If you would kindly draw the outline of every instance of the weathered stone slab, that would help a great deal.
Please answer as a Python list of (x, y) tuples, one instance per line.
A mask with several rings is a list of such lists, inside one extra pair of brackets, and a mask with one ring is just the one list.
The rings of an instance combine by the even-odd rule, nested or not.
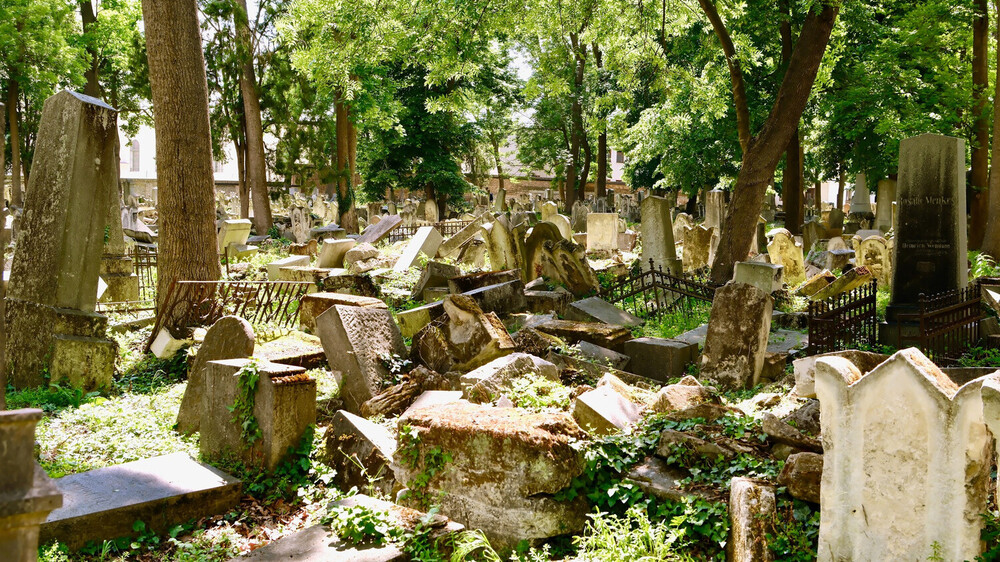
[(344, 267), (344, 258), (347, 252), (356, 245), (356, 241), (351, 239), (335, 239), (330, 238), (324, 239), (319, 251), (319, 255), (317, 261), (317, 267), (324, 268), (340, 268)]
[(443, 240), (442, 235), (433, 227), (426, 226), (420, 227), (408, 243), (392, 269), (397, 273), (404, 272), (411, 267), (417, 264), (418, 256), (423, 255), (429, 259), (434, 257)]
[(643, 320), (609, 303), (598, 297), (592, 297), (580, 300), (571, 303), (566, 309), (566, 319), (584, 322), (600, 322), (613, 325), (626, 326), (639, 326), (643, 324)]
[(762, 372), (767, 345), (773, 304), (771, 296), (751, 285), (730, 283), (716, 290), (712, 307), (701, 365), (702, 376), (725, 389), (738, 388), (751, 388), (758, 383)]
[(307, 255), (294, 255), (271, 262), (267, 266), (268, 280), (272, 281), (276, 281), (280, 279), (280, 269), (284, 267), (308, 267), (310, 264), (310, 257)]
[(522, 312), (527, 309), (527, 304), (523, 282), (519, 279), (516, 280), (487, 286), (462, 293), (474, 300), (484, 312), (493, 312), (499, 315), (504, 315)]
[(797, 245), (795, 239), (788, 230), (780, 228), (768, 233), (773, 236), (772, 242), (768, 244), (768, 253), (772, 263), (783, 266), (783, 273), (785, 281), (791, 287), (796, 287), (806, 280), (803, 249)]
[(341, 372), (343, 376), (340, 393), (345, 409), (352, 413), (361, 414), (361, 405), (379, 392), (389, 380), (389, 373), (382, 361), (382, 357), (388, 355), (406, 356), (406, 347), (389, 309), (335, 305), (316, 318), (317, 330), (332, 370)]
[(437, 256), (443, 258), (457, 258), (463, 246), (477, 235), (481, 231), (480, 227), (485, 219), (489, 215), (484, 213), (477, 216), (466, 226), (446, 240), (444, 240), (438, 248)]
[(582, 341), (577, 344), (580, 354), (591, 361), (598, 363), (602, 363), (619, 370), (626, 368), (631, 358), (627, 354), (619, 353), (609, 349), (588, 342)]
[(246, 245), (251, 231), (252, 225), (249, 219), (231, 219), (222, 221), (217, 234), (218, 254), (229, 255), (231, 246), (241, 246)]
[(511, 270), (495, 271), (456, 276), (448, 279), (448, 285), (452, 293), (456, 294), (460, 294), (480, 288), (521, 279), (519, 270), (512, 269)]
[(861, 265), (848, 271), (832, 282), (809, 297), (812, 301), (821, 301), (853, 290), (871, 281), (873, 277), (870, 271)]
[(450, 390), (429, 390), (420, 394), (417, 398), (400, 416), (404, 417), (416, 410), (424, 408), (435, 408), (447, 404), (455, 403), (463, 400), (463, 392), (459, 390), (454, 391)]
[(318, 337), (296, 330), (292, 330), (287, 333), (275, 339), (270, 340), (256, 346), (253, 357), (273, 363), (301, 367), (307, 370), (326, 367), (326, 357), (320, 341)]
[(177, 430), (182, 433), (193, 433), (199, 431), (203, 410), (203, 394), (205, 390), (204, 371), (210, 361), (246, 358), (253, 356), (256, 339), (253, 328), (245, 319), (235, 316), (225, 316), (217, 321), (209, 328), (188, 372), (188, 383), (178, 412), (177, 423)]
[(385, 217), (376, 224), (369, 225), (357, 239), (357, 244), (375, 244), (387, 236), (396, 228), (402, 224), (402, 218), (397, 215), (390, 215)]
[(421, 330), (444, 313), (444, 309), (443, 302), (438, 301), (420, 307), (398, 312), (396, 317), (402, 337), (407, 338), (412, 338)]
[(754, 286), (766, 293), (770, 294), (782, 288), (783, 282), (783, 266), (769, 263), (755, 262), (736, 262), (734, 270), (733, 282), (749, 284)]
[(587, 260), (584, 246), (575, 243), (563, 238), (556, 227), (550, 223), (540, 223), (533, 228), (524, 245), (525, 260), (523, 273), (525, 279), (534, 279), (541, 276), (564, 286), (576, 296), (581, 297), (594, 293), (600, 286), (595, 273)]
[(702, 225), (698, 225), (693, 227), (684, 227), (684, 234), (683, 238), (684, 242), (682, 254), (683, 270), (686, 272), (694, 271), (710, 265), (710, 260), (712, 241), (716, 231), (714, 228), (706, 228)]
[[(305, 374), (304, 368), (250, 359), (210, 361), (204, 372), (205, 390), (202, 396), (202, 415), (200, 425), (200, 451), (203, 458), (218, 459), (232, 456), (247, 464), (273, 471), (284, 459), (290, 450), (298, 446), (308, 427), (316, 422), (316, 380)], [(240, 373), (245, 369), (254, 369), (259, 376), (254, 393), (252, 414), (259, 428), (259, 437), (250, 444), (244, 439), (242, 422), (232, 410), (240, 393)]]
[(726, 560), (734, 562), (766, 562), (775, 559), (767, 544), (767, 535), (772, 532), (771, 523), (776, 516), (776, 505), (773, 487), (762, 484), (746, 478), (735, 477), (731, 480), (729, 508), (730, 520), (730, 533), (726, 548), (727, 553)]
[(153, 532), (164, 533), (174, 525), (226, 512), (239, 505), (242, 485), (241, 481), (213, 467), (197, 462), (183, 452), (141, 460), (63, 477), (55, 481), (63, 497), (63, 507), (52, 512), (41, 528), (40, 539), (43, 544), (56, 540), (74, 550), (81, 548), (89, 541), (99, 542), (137, 534), (132, 525), (139, 519)]
[(577, 322), (566, 320), (550, 320), (536, 327), (539, 331), (553, 335), (562, 339), (571, 344), (583, 341), (587, 341), (596, 345), (617, 351), (622, 350), (625, 342), (632, 338), (631, 332), (625, 327), (593, 322)]
[(300, 301), (299, 310), (300, 326), (303, 331), (314, 332), (316, 328), (316, 318), (331, 307), (337, 305), (387, 309), (386, 303), (378, 298), (340, 293), (326, 292), (318, 292), (305, 295)]
[(605, 435), (617, 432), (638, 420), (641, 416), (641, 411), (639, 407), (608, 384), (586, 392), (576, 398), (572, 410), (573, 417), (580, 427), (594, 435)]
[(587, 234), (587, 252), (612, 252), (618, 250), (618, 217), (617, 213), (592, 213), (587, 214), (586, 222)]
[(688, 366), (698, 358), (699, 348), (697, 344), (668, 339), (649, 337), (644, 337), (626, 341), (624, 345), (624, 354), (631, 358), (626, 369), (638, 375), (665, 383), (671, 380), (684, 376)]
[(471, 371), (460, 378), (465, 397), (476, 403), (491, 402), (504, 392), (510, 390), (510, 384), (519, 377), (531, 374), (553, 381), (559, 381), (559, 369), (550, 362), (535, 356), (518, 352), (494, 360)]
[(417, 299), (422, 298), (426, 289), (444, 287), (447, 292), (448, 281), (453, 278), (461, 275), (461, 271), (457, 266), (437, 261), (430, 261), (425, 266), (411, 294), (411, 298)]
[(514, 351), (515, 346), (504, 326), (494, 313), (484, 313), (472, 298), (464, 295), (452, 295), (441, 301), (446, 314), (424, 328), (414, 339), (411, 354), (415, 360), (440, 373), (456, 370), (461, 371), (473, 369)]
[(888, 359), (888, 355), (857, 350), (844, 350), (796, 359), (793, 363), (795, 382), (794, 392), (799, 396), (807, 398), (815, 398), (815, 376), (816, 364), (819, 359), (831, 357), (840, 357), (848, 360), (863, 374), (870, 372), (877, 366)]
[(640, 228), (642, 243), (641, 263), (644, 267), (652, 260), (654, 267), (661, 268), (666, 272), (680, 273), (676, 250), (670, 211), (670, 202), (665, 198), (653, 196), (649, 196), (644, 198), (640, 204), (641, 212), (641, 219)]

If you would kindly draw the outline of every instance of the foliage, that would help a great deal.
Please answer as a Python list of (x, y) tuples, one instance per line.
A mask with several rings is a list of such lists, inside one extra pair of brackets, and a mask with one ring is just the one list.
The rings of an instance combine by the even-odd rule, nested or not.
[(969, 260), (972, 265), (970, 272), (970, 277), (974, 279), (982, 277), (1000, 277), (1000, 267), (992, 257), (978, 251), (969, 251)]
[(590, 515), (582, 536), (575, 537), (574, 541), (579, 549), (579, 556), (585, 560), (615, 560), (625, 562), (639, 562), (647, 560), (669, 561), (676, 560), (692, 560), (682, 552), (685, 545), (683, 528), (671, 525), (654, 524), (644, 509), (632, 505), (623, 516), (599, 512)]
[(996, 349), (976, 347), (972, 347), (965, 351), (962, 356), (958, 359), (958, 366), (963, 367), (995, 367), (1000, 368), (1000, 349)]
[(677, 310), (664, 313), (654, 319), (649, 319), (641, 329), (641, 335), (650, 337), (673, 338), (708, 322), (711, 311), (711, 304), (700, 301), (692, 301), (690, 308), (681, 307)]
[(548, 409), (567, 410), (569, 409), (572, 390), (559, 382), (550, 380), (530, 372), (513, 380), (511, 384), (511, 391), (508, 395), (517, 407), (523, 408), (534, 411), (539, 411)]
[(807, 562), (815, 560), (819, 533), (820, 511), (810, 504), (796, 499), (792, 499), (783, 493), (783, 489), (778, 489), (777, 520), (772, 527), (774, 533), (767, 533), (768, 548), (774, 553), (776, 560), (783, 560)]
[(453, 460), (451, 453), (447, 452), (436, 446), (421, 452), (420, 437), (413, 427), (405, 425), (399, 428), (397, 455), (401, 458), (400, 462), (411, 469), (420, 471), (412, 477), (408, 483), (407, 497), (411, 498), (425, 510), (432, 506), (434, 498), (428, 493), (427, 489), (432, 479), (444, 469), (446, 464)]
[(237, 394), (234, 404), (228, 407), (229, 411), (234, 414), (232, 420), (241, 430), (241, 440), (244, 448), (250, 448), (262, 435), (261, 429), (254, 414), (254, 410), (257, 385), (260, 377), (259, 366), (256, 360), (252, 359), (236, 373), (237, 383)]
[(984, 526), (981, 532), (981, 538), (985, 545), (985, 551), (976, 557), (976, 562), (995, 562), (1000, 560), (1000, 512), (993, 510), (982, 514)]

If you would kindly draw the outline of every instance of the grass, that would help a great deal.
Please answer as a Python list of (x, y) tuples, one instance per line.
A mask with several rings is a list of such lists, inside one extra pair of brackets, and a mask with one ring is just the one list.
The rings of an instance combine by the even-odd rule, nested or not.
[(667, 313), (655, 318), (648, 319), (640, 329), (640, 335), (647, 337), (674, 338), (681, 334), (696, 328), (708, 322), (711, 310), (711, 304), (699, 301), (693, 301), (690, 308)]

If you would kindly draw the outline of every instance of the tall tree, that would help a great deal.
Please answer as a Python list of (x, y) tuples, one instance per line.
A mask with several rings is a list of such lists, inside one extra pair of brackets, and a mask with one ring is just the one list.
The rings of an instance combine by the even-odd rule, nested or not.
[[(798, 124), (797, 123), (785, 152), (785, 168), (783, 176), (782, 195), (783, 206), (785, 217), (785, 227), (793, 234), (801, 234), (801, 227), (803, 219), (803, 186), (801, 144)], [(793, 41), (792, 24), (791, 20), (792, 14), (787, 0), (783, 0), (782, 11), (787, 13), (780, 26), (782, 66), (786, 67), (792, 55)]]
[(156, 131), (156, 159), (159, 196), (159, 259), (158, 296), (161, 307), (171, 284), (178, 280), (216, 280), (221, 274), (216, 245), (213, 162), (208, 106), (208, 91), (196, 0), (142, 0), (147, 44), (147, 52)]
[(990, 129), (990, 115), (988, 111), (989, 98), (988, 94), (989, 80), (989, 13), (988, 0), (975, 0), (975, 14), (973, 20), (972, 94), (974, 101), (974, 140), (972, 144), (970, 183), (971, 195), (970, 199), (971, 215), (969, 223), (968, 244), (969, 249), (979, 249), (982, 244), (989, 212), (988, 176)]
[(993, 111), (993, 139), (988, 186), (989, 215), (981, 250), (995, 259), (1000, 259), (1000, 0), (994, 0), (994, 8), (998, 24), (995, 29), (996, 50), (995, 83)]
[(239, 0), (239, 6), (234, 12), (241, 58), (240, 88), (244, 106), (243, 116), (245, 124), (246, 157), (245, 162), (246, 178), (253, 205), (253, 222), (258, 234), (265, 234), (271, 228), (272, 220), (269, 192), (267, 184), (267, 167), (264, 146), (260, 99), (254, 64), (256, 45), (249, 24), (246, 0)]
[(756, 134), (752, 134), (745, 80), (739, 58), (728, 30), (712, 0), (699, 1), (719, 40), (730, 71), (739, 138), (743, 154), (740, 169), (723, 225), (720, 240), (712, 270), (712, 279), (716, 282), (725, 282), (732, 278), (734, 264), (747, 258), (767, 188), (773, 178), (775, 169), (797, 127), (824, 55), (839, 9), (839, 4), (824, 4), (806, 16), (770, 113)]

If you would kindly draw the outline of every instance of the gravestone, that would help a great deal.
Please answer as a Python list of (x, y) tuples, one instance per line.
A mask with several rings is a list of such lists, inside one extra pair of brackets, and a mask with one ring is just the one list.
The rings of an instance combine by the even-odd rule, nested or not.
[(845, 215), (841, 209), (834, 209), (829, 212), (829, 217), (828, 228), (831, 232), (831, 234), (835, 232), (839, 234), (843, 227)]
[(546, 221), (535, 226), (525, 242), (524, 256), (525, 260), (523, 274), (526, 279), (534, 279), (541, 276), (562, 285), (576, 296), (581, 297), (597, 291), (600, 286), (596, 274), (587, 260), (584, 247), (563, 238), (555, 225)]
[(574, 232), (585, 232), (587, 227), (587, 216), (590, 211), (585, 202), (577, 200), (573, 205), (571, 211), (571, 222)]
[(480, 226), (489, 214), (482, 213), (473, 218), (470, 223), (446, 240), (442, 242), (437, 251), (437, 256), (444, 258), (454, 258), (458, 256), (465, 244), (475, 237), (480, 231)]
[(893, 224), (892, 216), (893, 212), (893, 204), (895, 201), (897, 184), (896, 180), (888, 179), (883, 179), (878, 182), (877, 187), (876, 209), (874, 227), (885, 233), (892, 228)]
[(267, 264), (268, 281), (276, 281), (280, 279), (281, 274), (280, 270), (285, 267), (309, 267), (311, 259), (309, 255), (290, 255), (289, 257), (280, 259)]
[(640, 225), (642, 245), (641, 262), (642, 267), (652, 261), (654, 267), (678, 276), (681, 272), (681, 263), (677, 258), (673, 232), (673, 227), (670, 216), (670, 204), (666, 198), (651, 196), (644, 199), (640, 205), (641, 209), (641, 220)]
[(310, 238), (310, 231), (312, 228), (312, 221), (310, 211), (307, 207), (298, 205), (289, 209), (289, 218), (291, 222), (291, 229), (296, 243), (306, 243)]
[(562, 236), (565, 240), (573, 241), (573, 230), (568, 218), (560, 214), (554, 214), (546, 222), (555, 225)]
[(862, 173), (856, 175), (854, 194), (852, 196), (850, 210), (849, 214), (853, 216), (866, 217), (873, 215), (870, 198), (870, 192), (867, 186), (866, 175)]
[(43, 108), (21, 224), (22, 232), (14, 253), (5, 309), (7, 333), (6, 352), (8, 382), (19, 388), (39, 386), (49, 381), (65, 380), (74, 385), (91, 389), (111, 384), (117, 345), (105, 338), (107, 317), (95, 313), (101, 260), (110, 207), (118, 192), (117, 161), (117, 112), (99, 100), (65, 90), (47, 99)]
[(807, 254), (813, 250), (816, 243), (820, 240), (826, 238), (826, 228), (819, 222), (815, 220), (811, 220), (804, 223), (802, 231), (803, 233), (803, 249)]
[(399, 216), (395, 215), (390, 215), (385, 217), (376, 224), (371, 225), (365, 229), (363, 233), (358, 237), (357, 242), (359, 245), (364, 243), (375, 244), (390, 234), (392, 231), (403, 223), (403, 219)]
[(587, 215), (587, 252), (612, 252), (618, 250), (618, 217), (617, 213), (602, 213), (592, 212)]
[(480, 226), (487, 247), (491, 268), (495, 271), (519, 268), (519, 262), (516, 252), (515, 242), (509, 224), (504, 216), (500, 216), (491, 223)]
[(437, 253), (443, 239), (437, 229), (432, 226), (424, 226), (419, 228), (407, 244), (402, 253), (397, 260), (393, 268), (394, 272), (400, 273), (404, 272), (411, 267), (417, 264), (418, 257), (422, 254), (429, 259), (433, 258)]
[(706, 193), (705, 202), (705, 216), (704, 227), (711, 228), (721, 229), (722, 223), (725, 217), (725, 192), (716, 188)]
[(427, 222), (433, 223), (437, 223), (439, 220), (439, 211), (438, 207), (437, 202), (432, 200), (424, 201), (424, 217)]
[[(205, 370), (199, 445), (202, 458), (218, 460), (232, 456), (247, 464), (273, 471), (300, 442), (307, 430), (316, 420), (316, 380), (305, 373), (305, 368), (251, 359), (209, 361)], [(245, 423), (234, 409), (243, 390), (241, 380), (248, 368), (254, 370), (258, 377), (253, 393), (251, 414), (257, 423), (259, 432), (252, 444), (244, 437)]]
[(690, 227), (685, 228), (684, 241), (682, 253), (683, 268), (685, 272), (691, 272), (706, 267), (710, 265), (710, 257), (715, 230), (714, 228), (706, 228), (702, 225), (698, 225), (692, 228)]
[(317, 267), (322, 268), (339, 268), (344, 267), (344, 258), (347, 252), (356, 245), (356, 241), (352, 239), (335, 239), (329, 238), (324, 240), (319, 252), (317, 263)]
[(886, 313), (887, 327), (879, 332), (890, 338), (898, 335), (898, 315), (915, 309), (919, 294), (932, 294), (965, 287), (968, 283), (967, 268), (967, 239), (965, 143), (963, 139), (929, 134), (901, 140), (897, 200), (898, 217), (892, 261), (892, 297)]
[(980, 533), (991, 481), (992, 439), (985, 425), (980, 391), (985, 377), (959, 387), (915, 348), (901, 350), (863, 376), (851, 362), (839, 357), (822, 358), (816, 361), (815, 389), (821, 405), (821, 432), (825, 446), (821, 488), (821, 509), (818, 560), (926, 560), (934, 556), (944, 560), (973, 560), (981, 551)]
[(342, 373), (341, 398), (347, 411), (361, 415), (361, 405), (382, 390), (390, 380), (390, 374), (382, 361), (382, 357), (396, 355), (404, 358), (408, 352), (389, 309), (335, 305), (316, 318), (316, 331), (321, 340), (331, 369)]
[(783, 284), (783, 266), (769, 263), (754, 262), (737, 262), (734, 267), (734, 271), (733, 282), (753, 285), (768, 294), (781, 289)]
[(250, 219), (233, 219), (221, 221), (217, 236), (217, 250), (219, 254), (229, 255), (230, 248), (242, 246), (246, 244), (250, 234), (252, 225)]
[(0, 470), (0, 560), (21, 562), (36, 560), (39, 544), (39, 528), (51, 511), (60, 507), (64, 499), (54, 483), (37, 463), (34, 457), (36, 424), (42, 419), (42, 411), (37, 409), (21, 409), (0, 412)]
[(889, 287), (891, 280), (891, 269), (890, 252), (888, 242), (880, 236), (872, 236), (860, 241), (856, 256), (856, 265), (866, 267), (871, 273), (881, 287)]
[(558, 214), (558, 205), (551, 201), (546, 201), (540, 205), (541, 221), (547, 221), (552, 216)]
[(683, 243), (685, 240), (685, 229), (694, 227), (694, 222), (691, 217), (691, 216), (686, 213), (678, 213), (674, 219), (672, 228), (673, 232), (673, 236), (675, 243)]
[(751, 285), (731, 282), (716, 290), (712, 305), (701, 363), (701, 373), (704, 379), (715, 382), (721, 389), (749, 389), (759, 383), (762, 374), (770, 327), (773, 305), (772, 296)]
[(804, 282), (806, 278), (803, 253), (802, 248), (795, 243), (795, 239), (787, 229), (779, 228), (770, 233), (773, 237), (772, 241), (768, 246), (768, 254), (772, 263), (783, 266), (783, 273), (785, 281), (790, 287), (795, 287)]
[(210, 361), (247, 358), (253, 356), (256, 339), (252, 326), (244, 319), (237, 316), (225, 316), (216, 321), (208, 330), (188, 372), (188, 382), (179, 408), (176, 427), (179, 432), (189, 434), (199, 430), (203, 412), (203, 394), (205, 390), (205, 369)]

